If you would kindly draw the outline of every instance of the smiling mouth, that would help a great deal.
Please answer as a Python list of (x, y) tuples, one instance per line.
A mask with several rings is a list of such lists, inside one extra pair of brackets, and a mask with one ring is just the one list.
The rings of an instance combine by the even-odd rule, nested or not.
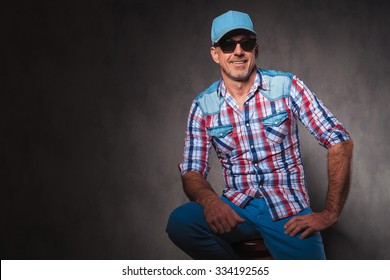
[(241, 65), (246, 63), (246, 61), (231, 61), (230, 63), (238, 65)]

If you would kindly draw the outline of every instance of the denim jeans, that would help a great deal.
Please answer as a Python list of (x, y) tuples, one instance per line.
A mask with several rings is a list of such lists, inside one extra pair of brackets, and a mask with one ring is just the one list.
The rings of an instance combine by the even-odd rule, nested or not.
[[(170, 239), (181, 249), (194, 259), (239, 259), (239, 257), (232, 248), (230, 244), (236, 242), (262, 237), (269, 251), (274, 259), (286, 259), (290, 260), (297, 259), (326, 259), (321, 234), (318, 232), (302, 240), (299, 238), (300, 234), (294, 237), (292, 237), (284, 233), (284, 225), (291, 217), (275, 221), (272, 220), (264, 198), (254, 198), (243, 208), (237, 206), (222, 196), (221, 199), (232, 207), (240, 217), (244, 219), (245, 223), (240, 224), (229, 233), (221, 234), (216, 234), (211, 231), (206, 222), (203, 213), (203, 208), (198, 204), (194, 202), (188, 202), (177, 208), (170, 215), (167, 226), (167, 232)], [(296, 215), (305, 215), (311, 213), (311, 209), (307, 208)]]

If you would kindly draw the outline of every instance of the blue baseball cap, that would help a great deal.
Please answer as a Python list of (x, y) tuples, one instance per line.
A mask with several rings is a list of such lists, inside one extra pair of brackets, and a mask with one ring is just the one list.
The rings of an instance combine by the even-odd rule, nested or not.
[(213, 21), (211, 31), (211, 36), (212, 46), (216, 43), (225, 35), (229, 32), (238, 29), (243, 29), (249, 31), (255, 35), (257, 33), (254, 31), (253, 24), (248, 14), (236, 11), (229, 11), (217, 17)]

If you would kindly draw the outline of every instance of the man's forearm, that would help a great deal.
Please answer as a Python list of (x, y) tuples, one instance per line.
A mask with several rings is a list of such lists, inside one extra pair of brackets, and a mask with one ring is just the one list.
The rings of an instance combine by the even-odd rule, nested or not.
[(211, 186), (207, 181), (200, 173), (194, 171), (190, 171), (185, 173), (182, 177), (183, 187), (184, 191), (189, 199), (198, 203), (204, 207), (207, 204), (211, 202), (216, 199), (219, 199), (218, 195), (215, 192)]
[(353, 144), (352, 139), (335, 145), (328, 150), (328, 177), (329, 181), (328, 192), (324, 211), (329, 212), (331, 217), (336, 223), (340, 215), (343, 207), (347, 198), (350, 187), (351, 171), (351, 166), (353, 150)]
[(340, 215), (348, 194), (350, 185), (352, 155), (353, 151), (353, 144), (352, 139), (335, 145), (328, 150), (328, 172), (329, 184), (325, 207), (323, 211), (303, 216), (296, 216), (291, 219), (285, 225), (285, 233), (294, 236), (300, 232), (302, 232), (300, 238), (303, 239), (315, 232), (323, 230), (331, 226), (337, 222)]

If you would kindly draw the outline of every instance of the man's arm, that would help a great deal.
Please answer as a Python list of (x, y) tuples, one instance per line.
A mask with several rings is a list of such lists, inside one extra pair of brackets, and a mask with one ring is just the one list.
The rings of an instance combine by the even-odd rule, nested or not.
[(207, 181), (199, 172), (189, 171), (182, 176), (183, 187), (185, 192), (189, 199), (198, 203), (203, 207), (206, 221), (212, 231), (220, 234), (229, 232), (239, 223), (243, 223), (244, 221), (229, 205), (222, 201), (220, 199), (211, 186)]
[(300, 239), (303, 239), (315, 232), (323, 230), (331, 226), (337, 222), (347, 198), (350, 186), (351, 169), (351, 165), (353, 150), (353, 144), (352, 139), (335, 145), (328, 150), (328, 191), (324, 211), (303, 216), (296, 216), (286, 223), (285, 228), (285, 233), (294, 236), (300, 232), (302, 232)]

